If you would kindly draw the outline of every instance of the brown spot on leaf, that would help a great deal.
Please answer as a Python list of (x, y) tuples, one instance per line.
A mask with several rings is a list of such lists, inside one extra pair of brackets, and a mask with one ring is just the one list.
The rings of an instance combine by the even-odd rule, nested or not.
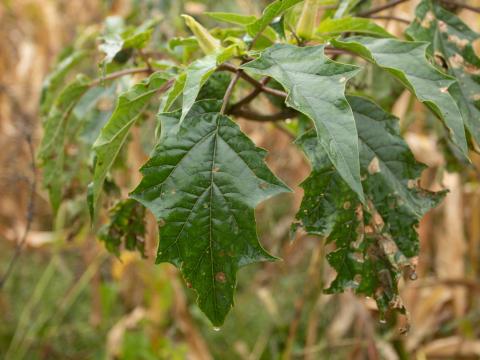
[(259, 187), (264, 190), (265, 189), (269, 188), (268, 187), (268, 183), (263, 182), (259, 184)]
[(457, 53), (449, 58), (449, 62), (453, 68), (459, 68), (463, 66), (464, 61), (463, 57), (459, 54)]
[(408, 179), (407, 186), (409, 189), (413, 189), (416, 186), (417, 182), (416, 180), (410, 179), (409, 181)]
[(226, 277), (225, 273), (221, 272), (219, 272), (215, 274), (215, 279), (217, 282), (224, 283), (226, 282)]
[(343, 208), (346, 210), (347, 210), (351, 207), (351, 203), (348, 201), (347, 201), (343, 204)]
[(440, 32), (446, 32), (448, 31), (448, 27), (446, 23), (440, 20), (438, 20), (438, 27)]
[(373, 175), (374, 174), (380, 172), (380, 169), (379, 160), (377, 156), (375, 156), (371, 161), (369, 165), (368, 166), (368, 170), (369, 174)]
[(453, 43), (459, 48), (463, 50), (468, 43), (469, 41), (466, 39), (462, 39), (455, 35), (448, 35), (448, 41), (449, 41)]
[(372, 226), (370, 225), (366, 225), (364, 229), (365, 233), (371, 235), (369, 234), (373, 234), (374, 232), (374, 230)]
[(421, 25), (424, 28), (430, 28), (432, 21), (436, 20), (435, 19), (435, 17), (431, 11), (428, 11), (425, 15), (424, 19), (422, 20)]
[(440, 92), (445, 93), (449, 92), (448, 91), (448, 87), (442, 87), (441, 89), (440, 87)]
[(159, 227), (161, 227), (165, 226), (166, 223), (164, 219), (160, 218), (162, 219), (157, 220), (159, 221), (157, 222)]

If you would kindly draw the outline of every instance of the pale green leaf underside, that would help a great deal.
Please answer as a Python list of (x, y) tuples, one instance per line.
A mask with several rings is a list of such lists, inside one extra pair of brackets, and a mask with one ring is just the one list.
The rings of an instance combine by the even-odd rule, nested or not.
[(166, 82), (165, 76), (158, 72), (153, 74), (147, 79), (121, 94), (118, 99), (116, 107), (112, 115), (102, 130), (93, 147), (96, 157), (94, 172), (92, 195), (93, 203), (93, 209), (96, 210), (104, 181), (108, 173), (128, 135), (130, 129), (150, 100), (155, 94)]
[(462, 116), (455, 101), (448, 91), (449, 87), (455, 83), (454, 79), (444, 74), (432, 66), (425, 57), (425, 53), (428, 43), (420, 42), (410, 42), (393, 39), (379, 39), (367, 37), (350, 37), (352, 38), (331, 40), (335, 47), (348, 50), (356, 53), (386, 70), (398, 79), (415, 94), (417, 98), (431, 109), (435, 114), (441, 118), (449, 131), (453, 141), (459, 148), (467, 159), (468, 152)]
[(253, 38), (263, 31), (274, 19), (293, 6), (303, 1), (304, 0), (275, 0), (265, 8), (262, 15), (259, 19), (252, 23), (247, 26), (247, 31), (249, 35)]
[(197, 60), (190, 64), (186, 70), (185, 73), (184, 85), (182, 89), (183, 93), (182, 111), (181, 122), (190, 110), (194, 103), (202, 86), (203, 86), (210, 76), (215, 70), (217, 66), (217, 54), (211, 54)]
[(256, 17), (252, 15), (244, 15), (235, 13), (219, 12), (205, 12), (204, 14), (216, 20), (243, 26), (250, 24), (256, 21)]
[(480, 58), (476, 55), (473, 44), (480, 36), (468, 27), (460, 18), (444, 9), (440, 5), (429, 0), (423, 0), (416, 9), (416, 18), (406, 31), (409, 36), (418, 41), (429, 41), (432, 45), (430, 49), (439, 65), (446, 65), (448, 72), (457, 79), (457, 83), (449, 88), (451, 94), (457, 102), (468, 130), (479, 145), (480, 142)]
[(54, 102), (43, 125), (44, 133), (38, 155), (40, 161), (40, 165), (44, 168), (43, 177), (43, 185), (49, 190), (50, 200), (55, 213), (57, 211), (60, 204), (62, 194), (64, 162), (65, 158), (65, 151), (64, 147), (65, 141), (65, 134), (69, 118), (73, 109), (80, 99), (87, 91), (90, 87), (89, 80), (86, 76), (80, 75), (64, 88)]
[(248, 72), (274, 77), (289, 93), (286, 101), (287, 105), (303, 113), (312, 119), (315, 125), (319, 141), (339, 173), (363, 201), (363, 193), (360, 181), (360, 169), (359, 165), (357, 132), (352, 112), (344, 94), (346, 82), (360, 70), (355, 66), (338, 63), (327, 58), (324, 54), (324, 46), (305, 47), (301, 48), (291, 45), (276, 45), (265, 50), (259, 58), (242, 66)]
[(83, 50), (74, 50), (71, 54), (60, 61), (52, 72), (43, 80), (40, 104), (40, 110), (42, 114), (46, 114), (50, 109), (57, 93), (57, 91), (67, 76), (73, 68), (84, 60), (87, 56), (88, 52)]
[(319, 26), (316, 30), (316, 34), (321, 38), (338, 35), (347, 32), (352, 32), (381, 37), (390, 38), (394, 36), (388, 32), (382, 27), (373, 22), (371, 19), (363, 18), (347, 17), (345, 18), (333, 19), (329, 18), (322, 20)]
[(216, 101), (201, 101), (196, 103), (183, 122), (181, 136), (179, 130), (180, 112), (161, 114), (161, 136), (149, 160), (142, 168), (143, 179), (131, 196), (151, 210), (159, 222), (160, 241), (156, 263), (169, 262), (180, 268), (185, 280), (198, 292), (198, 304), (214, 325), (221, 325), (233, 302), (237, 270), (242, 266), (255, 262), (274, 259), (259, 244), (255, 227), (254, 208), (260, 202), (271, 196), (289, 190), (286, 186), (272, 174), (264, 163), (265, 151), (256, 147), (229, 118), (218, 113), (221, 103)]
[(219, 49), (216, 53), (208, 55), (193, 62), (181, 73), (178, 76), (172, 89), (169, 93), (163, 108), (167, 112), (180, 94), (183, 94), (182, 99), (182, 108), (181, 123), (188, 113), (196, 100), (201, 88), (215, 71), (218, 65), (228, 60), (235, 55), (236, 50), (236, 46), (235, 45)]

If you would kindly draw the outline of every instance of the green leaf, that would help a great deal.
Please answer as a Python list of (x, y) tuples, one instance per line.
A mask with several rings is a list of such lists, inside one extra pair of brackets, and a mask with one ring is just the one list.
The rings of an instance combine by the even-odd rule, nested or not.
[(415, 19), (406, 31), (409, 36), (415, 40), (427, 41), (432, 44), (429, 49), (439, 65), (447, 68), (448, 73), (456, 78), (457, 82), (449, 88), (450, 93), (456, 100), (468, 131), (478, 144), (480, 143), (480, 58), (476, 55), (473, 44), (480, 36), (468, 27), (460, 18), (444, 9), (439, 4), (424, 0), (417, 6)]
[(244, 15), (235, 13), (217, 12), (205, 12), (204, 14), (216, 20), (220, 21), (234, 24), (239, 25), (244, 25), (242, 26), (248, 25), (256, 21), (257, 19), (255, 16), (251, 15)]
[(45, 115), (49, 112), (58, 90), (69, 73), (74, 68), (86, 58), (89, 52), (82, 50), (77, 50), (72, 53), (63, 59), (56, 65), (54, 69), (45, 79), (42, 85), (42, 88), (40, 104), (40, 114)]
[(185, 82), (183, 88), (182, 114), (181, 121), (182, 121), (190, 110), (194, 103), (201, 88), (212, 74), (214, 73), (217, 66), (217, 54), (211, 54), (197, 60), (188, 66), (185, 72), (186, 73)]
[(159, 23), (160, 19), (154, 19), (146, 21), (145, 23), (136, 28), (124, 30), (122, 20), (118, 20), (117, 17), (110, 17), (107, 21), (111, 22), (111, 29), (107, 28), (107, 33), (103, 36), (103, 41), (99, 46), (100, 50), (105, 53), (105, 57), (102, 62), (104, 65), (116, 60), (116, 57), (120, 54), (122, 50), (131, 49), (142, 49), (147, 45), (151, 38), (155, 26)]
[(267, 28), (274, 19), (293, 6), (299, 3), (304, 0), (276, 0), (267, 6), (264, 10), (262, 15), (259, 19), (252, 23), (247, 26), (247, 31), (250, 36), (254, 38), (266, 28)]
[(351, 51), (376, 64), (390, 73), (398, 79), (441, 119), (449, 130), (453, 141), (468, 160), (468, 152), (464, 128), (461, 114), (454, 100), (448, 91), (449, 87), (454, 84), (455, 80), (439, 71), (428, 62), (425, 56), (425, 52), (428, 44), (423, 42), (410, 42), (393, 39), (379, 39), (364, 37), (352, 37), (347, 39), (337, 40), (332, 40), (333, 46)]
[(359, 4), (360, 0), (339, 0), (339, 4), (334, 16), (335, 19), (339, 19), (345, 16), (346, 15)]
[(199, 100), (213, 99), (218, 100), (222, 100), (231, 80), (231, 75), (226, 72), (215, 72), (207, 81), (203, 86), (200, 91), (198, 95)]
[(130, 199), (120, 201), (109, 210), (109, 223), (102, 227), (99, 232), (99, 239), (104, 242), (108, 251), (118, 256), (120, 255), (122, 245), (126, 250), (133, 251), (137, 250), (144, 258), (145, 238), (146, 231), (145, 224), (145, 207), (134, 200)]
[(48, 189), (51, 203), (55, 214), (61, 202), (63, 181), (63, 172), (65, 156), (65, 134), (69, 118), (73, 109), (80, 99), (90, 87), (90, 81), (86, 76), (80, 75), (62, 90), (58, 97), (55, 101), (43, 125), (44, 133), (38, 154), (40, 165), (44, 168), (43, 175), (43, 185)]
[(227, 117), (218, 113), (222, 103), (215, 101), (200, 101), (195, 104), (183, 122), (182, 135), (179, 134), (181, 112), (161, 114), (161, 136), (150, 158), (142, 168), (143, 180), (130, 196), (151, 210), (158, 220), (160, 235), (157, 263), (170, 262), (180, 269), (185, 279), (197, 292), (199, 306), (215, 326), (220, 326), (233, 304), (237, 270), (242, 266), (255, 262), (275, 259), (259, 245), (255, 227), (254, 209), (258, 203), (269, 197), (288, 190), (287, 186), (275, 177), (264, 163), (265, 151), (256, 147), (248, 137), (242, 133), (237, 125)]
[(336, 172), (322, 147), (312, 131), (305, 134), (297, 141), (306, 153), (312, 165), (312, 173), (302, 186), (306, 192), (297, 218), (301, 225), (309, 233), (327, 237), (327, 241), (336, 243), (336, 249), (327, 255), (327, 259), (337, 272), (337, 277), (326, 291), (330, 293), (341, 292), (348, 288), (375, 298), (382, 313), (398, 302), (397, 282), (404, 269), (410, 267), (409, 259), (418, 253), (418, 237), (415, 229), (419, 220), (426, 212), (438, 204), (442, 194), (431, 193), (418, 188), (418, 180), (424, 166), (416, 162), (413, 155), (399, 134), (398, 119), (387, 113), (370, 101), (357, 97), (347, 97), (352, 108), (357, 126), (360, 145), (360, 158), (363, 186), (367, 200), (366, 205), (360, 203), (354, 193)]
[(183, 120), (190, 110), (198, 96), (200, 90), (205, 83), (215, 71), (218, 65), (228, 60), (236, 54), (237, 46), (233, 45), (226, 48), (223, 48), (213, 54), (208, 55), (195, 61), (188, 66), (184, 72), (178, 75), (174, 87), (168, 96), (164, 109), (168, 110), (178, 96), (183, 92), (182, 103), (182, 113), (181, 122)]
[(98, 206), (99, 197), (105, 178), (127, 137), (130, 129), (146, 106), (152, 98), (166, 83), (165, 75), (158, 72), (153, 74), (147, 79), (121, 94), (118, 99), (116, 107), (112, 115), (102, 130), (99, 136), (93, 145), (93, 149), (96, 155), (92, 193), (93, 205), (94, 211)]
[(187, 74), (184, 70), (176, 76), (173, 86), (169, 89), (166, 96), (162, 101), (161, 108), (163, 112), (169, 111), (177, 99), (182, 93), (185, 86), (186, 76), (187, 78)]
[(364, 18), (346, 17), (347, 18), (333, 19), (327, 18), (322, 21), (316, 31), (317, 34), (322, 38), (330, 38), (346, 32), (350, 32), (370, 35), (374, 36), (390, 38), (394, 36), (388, 32), (382, 27), (373, 22), (371, 19)]
[(358, 72), (358, 68), (354, 66), (335, 62), (327, 58), (324, 54), (324, 46), (306, 47), (302, 48), (290, 45), (276, 45), (264, 51), (258, 59), (241, 66), (246, 70), (253, 73), (271, 76), (280, 83), (289, 93), (286, 101), (287, 105), (303, 113), (312, 119), (316, 128), (319, 141), (340, 174), (358, 195), (363, 201), (363, 193), (360, 181), (360, 173), (358, 149), (357, 132), (352, 112), (344, 94), (346, 82)]

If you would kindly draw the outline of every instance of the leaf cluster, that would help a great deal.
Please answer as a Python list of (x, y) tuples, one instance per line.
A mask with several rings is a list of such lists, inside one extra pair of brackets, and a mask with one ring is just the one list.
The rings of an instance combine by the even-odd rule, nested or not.
[[(222, 26), (208, 31), (199, 21), (185, 14), (185, 26), (175, 38), (165, 39), (160, 26), (167, 19), (154, 19), (137, 24), (110, 16), (99, 29), (82, 36), (61, 58), (45, 82), (40, 106), (44, 133), (38, 157), (43, 168), (43, 181), (55, 212), (65, 203), (81, 197), (90, 209), (91, 223), (108, 250), (119, 256), (121, 249), (144, 252), (146, 208), (157, 218), (160, 238), (156, 262), (168, 262), (179, 268), (188, 285), (198, 293), (198, 305), (216, 327), (221, 325), (233, 304), (237, 270), (251, 263), (277, 260), (258, 243), (254, 211), (257, 205), (272, 196), (292, 190), (265, 165), (266, 151), (257, 147), (235, 122), (238, 118), (259, 122), (274, 122), (290, 134), (311, 164), (311, 175), (303, 182), (304, 198), (291, 229), (317, 236), (331, 246), (326, 258), (338, 275), (325, 291), (332, 294), (349, 288), (376, 299), (380, 311), (404, 310), (398, 295), (398, 280), (404, 275), (415, 277), (413, 261), (419, 249), (416, 227), (425, 213), (439, 204), (444, 193), (432, 193), (419, 186), (424, 165), (417, 162), (400, 132), (399, 119), (390, 114), (391, 104), (383, 108), (376, 104), (403, 89), (430, 110), (436, 137), (447, 146), (455, 162), (469, 166), (469, 151), (475, 150), (480, 139), (480, 62), (471, 45), (479, 36), (455, 15), (433, 0), (422, 0), (403, 38), (394, 36), (369, 17), (385, 8), (371, 8), (359, 1), (340, 0), (333, 10), (322, 9), (322, 1), (276, 0), (270, 3), (260, 16), (221, 12), (204, 14)], [(142, 177), (138, 185), (128, 185), (129, 199), (120, 198), (122, 178), (138, 169), (129, 169), (129, 144), (136, 128), (149, 139), (144, 148), (151, 154), (140, 170)], [(365, 73), (383, 74), (366, 80)], [(380, 83), (385, 75), (393, 81)], [(94, 57), (99, 66), (90, 66)], [(113, 200), (116, 204), (106, 212)]]

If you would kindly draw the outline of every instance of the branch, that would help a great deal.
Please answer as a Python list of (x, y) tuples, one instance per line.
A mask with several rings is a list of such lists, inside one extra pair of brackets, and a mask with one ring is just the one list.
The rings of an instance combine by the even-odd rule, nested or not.
[(150, 74), (154, 72), (151, 68), (147, 67), (145, 68), (137, 68), (121, 70), (117, 72), (114, 72), (103, 77), (96, 79), (91, 82), (89, 86), (92, 87), (97, 86), (105, 81), (107, 81), (115, 79), (124, 76), (132, 74), (143, 73), (148, 73)]
[(224, 114), (228, 104), (230, 98), (233, 92), (234, 88), (236, 84), (240, 78), (243, 71), (239, 68), (230, 82), (226, 91), (222, 102), (222, 106), (220, 112), (220, 114)]
[[(243, 71), (242, 69), (237, 68), (235, 71), (235, 75), (233, 79), (231, 81), (224, 96), (221, 109), (220, 112), (222, 114), (224, 113), (228, 105), (228, 103), (233, 92), (235, 86), (239, 79), (242, 75), (246, 75)], [(260, 36), (263, 32), (264, 28), (259, 31), (258, 31), (256, 35), (252, 40), (248, 47), (247, 51), (250, 51), (253, 47)], [(243, 60), (243, 62), (241, 63), (243, 63), (247, 60)]]
[(286, 92), (270, 88), (264, 85), (247, 74), (242, 70), (228, 63), (224, 63), (217, 68), (218, 71), (229, 71), (235, 73), (238, 71), (240, 77), (255, 87), (261, 89), (261, 91), (268, 93), (272, 95), (284, 98), (288, 97)]
[(386, 15), (374, 15), (368, 17), (372, 19), (388, 20), (392, 20), (407, 24), (410, 24), (410, 21), (405, 19), (394, 16)]
[(286, 109), (274, 114), (261, 114), (256, 112), (249, 109), (231, 109), (228, 113), (232, 115), (244, 118), (250, 120), (260, 122), (272, 122), (284, 120), (297, 116), (297, 112), (291, 109)]
[(404, 2), (409, 1), (407, 0), (395, 0), (386, 4), (379, 6), (373, 8), (369, 10), (358, 14), (358, 16), (365, 17), (369, 17), (369, 15), (380, 12), (386, 9), (394, 7)]
[(440, 3), (442, 3), (454, 5), (458, 7), (478, 13), (480, 13), (480, 8), (465, 4), (459, 1), (453, 0), (441, 0)]
[[(255, 87), (253, 91), (252, 91), (242, 99), (236, 103), (232, 105), (231, 109), (239, 109), (243, 106), (248, 104), (252, 101), (262, 92), (262, 88), (260, 87)], [(271, 78), (267, 77), (266, 77), (260, 81), (260, 85), (261, 83), (263, 87), (264, 86), (268, 83)]]

